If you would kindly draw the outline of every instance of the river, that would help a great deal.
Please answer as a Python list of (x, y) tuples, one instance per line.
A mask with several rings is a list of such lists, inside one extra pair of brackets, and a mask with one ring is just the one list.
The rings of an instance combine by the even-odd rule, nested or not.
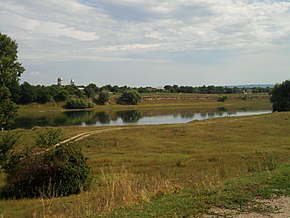
[(16, 122), (13, 128), (26, 128), (28, 129), (37, 126), (50, 126), (54, 127), (65, 126), (104, 126), (127, 125), (136, 125), (159, 124), (167, 124), (186, 123), (195, 120), (203, 120), (221, 117), (236, 116), (246, 116), (251, 115), (266, 114), (272, 112), (269, 109), (255, 110), (247, 108), (243, 108), (236, 110), (229, 110), (225, 108), (207, 109), (201, 109), (179, 108), (180, 109), (144, 110), (110, 111), (96, 112), (98, 111), (81, 111), (59, 112), (43, 112), (23, 114), (16, 118)]

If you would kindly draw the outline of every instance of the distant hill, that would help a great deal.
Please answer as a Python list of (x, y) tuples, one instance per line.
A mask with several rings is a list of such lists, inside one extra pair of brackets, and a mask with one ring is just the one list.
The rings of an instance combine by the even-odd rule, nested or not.
[(227, 86), (225, 87), (234, 88), (234, 87), (241, 88), (268, 88), (266, 87), (272, 88), (276, 85), (273, 84), (252, 84), (248, 85), (235, 85)]

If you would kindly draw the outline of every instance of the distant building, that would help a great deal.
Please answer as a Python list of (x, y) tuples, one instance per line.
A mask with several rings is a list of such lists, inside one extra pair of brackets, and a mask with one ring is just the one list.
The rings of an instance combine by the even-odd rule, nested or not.
[(57, 80), (57, 84), (58, 86), (62, 86), (63, 84), (63, 80), (60, 76)]
[(74, 86), (75, 84), (73, 77), (70, 82), (70, 85)]
[(78, 88), (78, 89), (82, 91), (84, 90), (85, 86), (81, 85), (80, 85), (76, 87)]

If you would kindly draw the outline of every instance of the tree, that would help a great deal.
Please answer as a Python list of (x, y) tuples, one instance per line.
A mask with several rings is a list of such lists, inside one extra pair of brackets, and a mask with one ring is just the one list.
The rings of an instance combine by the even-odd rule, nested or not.
[(126, 90), (128, 91), (124, 91), (118, 100), (120, 102), (118, 103), (129, 104), (136, 105), (141, 101), (141, 97), (139, 93), (137, 91), (133, 90)]
[(105, 103), (109, 102), (110, 96), (109, 91), (104, 90), (100, 92), (98, 98), (98, 102), (101, 104), (107, 104)]
[(91, 83), (92, 84), (87, 85), (84, 89), (84, 91), (85, 95), (89, 98), (91, 98), (95, 97), (96, 93), (98, 90), (97, 86), (96, 85)]
[(0, 33), (0, 86), (5, 86), (10, 90), (13, 86), (19, 82), (19, 79), (21, 75), (25, 70), (21, 65), (21, 63), (17, 61), (18, 56), (17, 55), (17, 49), (18, 47), (16, 42), (12, 40), (11, 39), (10, 37), (4, 34)]
[(15, 103), (10, 100), (11, 95), (8, 88), (4, 86), (2, 88), (0, 85), (0, 127), (1, 129), (10, 127), (14, 122), (17, 115), (17, 111), (18, 107)]
[(290, 111), (290, 80), (286, 80), (280, 84), (276, 84), (272, 91), (272, 94), (270, 99), (272, 103), (272, 110), (280, 112), (281, 111)]
[(15, 41), (11, 40), (11, 38), (4, 34), (0, 33), (0, 90), (1, 88), (0, 95), (0, 128), (5, 128), (9, 126), (14, 123), (15, 118), (17, 115), (17, 107), (15, 103), (11, 99), (11, 92), (15, 86), (18, 86), (20, 76), (25, 70), (21, 65), (21, 63), (17, 61), (18, 56), (17, 55), (17, 45)]
[(53, 95), (53, 99), (58, 102), (65, 101), (69, 98), (70, 95), (68, 91), (62, 88), (58, 88), (60, 89), (57, 89), (55, 94)]
[(24, 82), (24, 83), (20, 85), (20, 103), (23, 104), (27, 104), (31, 103), (35, 101), (36, 94), (35, 90), (33, 86), (27, 82)]
[(64, 196), (77, 193), (88, 188), (90, 180), (90, 169), (86, 162), (86, 159), (81, 150), (81, 148), (71, 143), (62, 143), (56, 144), (60, 142), (60, 135), (59, 130), (49, 129), (47, 132), (39, 134), (35, 144), (29, 149), (23, 149), (23, 150), (14, 148), (16, 141), (14, 135), (8, 134), (0, 137), (0, 163), (1, 167), (7, 175), (6, 179), (6, 183), (2, 190), (1, 196), (8, 198), (17, 198), (38, 197), (42, 195), (49, 197)]

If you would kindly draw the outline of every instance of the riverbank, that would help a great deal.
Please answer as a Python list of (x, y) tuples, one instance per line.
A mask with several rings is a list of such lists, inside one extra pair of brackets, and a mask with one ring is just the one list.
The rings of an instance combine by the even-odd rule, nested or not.
[[(240, 94), (231, 94), (227, 95), (228, 99), (224, 102), (219, 102), (217, 101), (220, 95), (216, 94), (182, 94), (162, 93), (160, 94), (143, 94), (141, 103), (137, 105), (121, 105), (116, 103), (117, 95), (111, 95), (110, 101), (108, 105), (95, 105), (95, 107), (91, 109), (87, 109), (85, 110), (104, 111), (110, 111), (133, 110), (139, 110), (164, 109), (191, 108), (213, 108), (226, 107), (230, 109), (235, 109), (243, 107), (251, 107), (254, 109), (267, 109), (271, 108), (268, 94), (252, 94), (248, 95)], [(20, 107), (19, 114), (42, 112), (67, 111), (72, 111), (63, 108), (64, 103), (48, 103), (44, 104), (37, 104), (21, 105)]]
[[(219, 206), (232, 209), (244, 207), (255, 198), (263, 198), (275, 195), (289, 195), (289, 175), (284, 172), (289, 172), (290, 140), (289, 124), (290, 112), (244, 117), (232, 117), (201, 121), (196, 121), (186, 124), (143, 126), (129, 126), (125, 128), (109, 127), (73, 127), (59, 128), (63, 133), (62, 140), (81, 134), (88, 135), (75, 142), (82, 147), (95, 176), (94, 185), (90, 191), (74, 196), (45, 199), (15, 200), (0, 200), (0, 213), (5, 217), (30, 217), (34, 214), (38, 216), (57, 217), (92, 217), (105, 216), (120, 217), (124, 216), (151, 217), (170, 217), (195, 216), (208, 213), (210, 207)], [(19, 147), (33, 145), (34, 137), (44, 128), (36, 128), (29, 130), (14, 130), (23, 135), (18, 143)], [(267, 196), (263, 194), (268, 189)], [(2, 173), (2, 183), (4, 178)]]

